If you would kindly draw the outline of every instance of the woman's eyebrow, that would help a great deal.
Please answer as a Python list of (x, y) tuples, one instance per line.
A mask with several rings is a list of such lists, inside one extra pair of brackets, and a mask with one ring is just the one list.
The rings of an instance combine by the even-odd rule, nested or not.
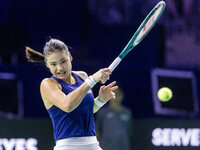
[(48, 63), (52, 64), (55, 63), (57, 62), (55, 61), (56, 62), (53, 61)]
[(60, 61), (67, 60), (64, 58), (62, 58)]
[(55, 63), (60, 62), (67, 59), (63, 58), (57, 61), (53, 61), (48, 63)]

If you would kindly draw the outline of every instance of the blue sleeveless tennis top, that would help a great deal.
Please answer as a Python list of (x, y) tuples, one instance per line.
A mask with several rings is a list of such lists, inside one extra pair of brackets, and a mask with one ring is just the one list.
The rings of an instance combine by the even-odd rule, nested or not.
[[(95, 136), (96, 135), (95, 131), (95, 127), (93, 111), (94, 101), (94, 97), (92, 91), (90, 90), (86, 95), (82, 101), (77, 108), (76, 108), (71, 112), (68, 113), (63, 111), (54, 105), (49, 109), (47, 110), (49, 114), (53, 124), (54, 130), (54, 137), (55, 141), (66, 138), (73, 137), (91, 136)], [(62, 88), (62, 90), (66, 95), (71, 92), (78, 88), (84, 81), (84, 80), (74, 73), (72, 74), (76, 77), (77, 81), (76, 83), (71, 85), (64, 82), (53, 76), (51, 78), (55, 79), (56, 80), (61, 84)]]

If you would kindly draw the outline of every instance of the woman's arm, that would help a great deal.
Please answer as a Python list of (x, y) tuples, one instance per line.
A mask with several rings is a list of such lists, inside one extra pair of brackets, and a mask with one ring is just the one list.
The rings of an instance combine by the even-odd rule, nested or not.
[[(66, 95), (67, 94), (63, 93), (60, 85), (56, 80), (52, 79), (44, 79), (41, 83), (40, 89), (43, 101), (46, 104), (54, 105), (66, 112), (70, 112), (74, 110), (81, 102), (90, 89), (91, 88), (86, 81), (82, 85), (72, 92)], [(108, 80), (111, 73), (111, 71), (107, 68), (100, 70), (94, 74), (92, 76), (96, 82), (103, 81), (105, 81), (104, 82)], [(48, 105), (44, 105), (46, 106)]]
[(102, 107), (98, 107), (94, 102), (93, 113), (95, 113)]
[(89, 85), (85, 82), (78, 88), (72, 92), (66, 95), (62, 91), (59, 86), (59, 83), (53, 79), (44, 79), (41, 84), (41, 87), (40, 87), (42, 98), (44, 102), (46, 101), (58, 107), (62, 110), (66, 112), (70, 112), (74, 110), (81, 102), (84, 97), (90, 89)]
[[(103, 103), (105, 103), (109, 100), (113, 98), (115, 98), (115, 96), (113, 92), (112, 91), (117, 89), (116, 85), (113, 89), (113, 87), (116, 83), (117, 82), (113, 82), (111, 85), (105, 86), (101, 86), (99, 93), (99, 96), (97, 98), (96, 97), (94, 101), (98, 100)], [(76, 71), (78, 72), (74, 72), (81, 77), (81, 78), (85, 80), (88, 76), (85, 72), (80, 71)], [(93, 111), (95, 113), (102, 107), (97, 106), (95, 102), (94, 104)], [(102, 99), (104, 100), (101, 100)]]
[(99, 94), (97, 98), (95, 98), (95, 101), (93, 109), (93, 113), (95, 113), (102, 107), (97, 105), (99, 102), (97, 101), (100, 101), (100, 103), (107, 103), (109, 100), (114, 99), (115, 99), (115, 94), (116, 93), (112, 92), (118, 88), (118, 86), (116, 86), (116, 81), (113, 81), (113, 82), (106, 86), (104, 85), (103, 87), (102, 85), (99, 91)]

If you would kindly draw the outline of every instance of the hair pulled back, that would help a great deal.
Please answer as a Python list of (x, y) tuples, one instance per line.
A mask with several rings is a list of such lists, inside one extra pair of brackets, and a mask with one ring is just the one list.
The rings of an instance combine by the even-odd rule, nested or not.
[(40, 63), (41, 62), (45, 61), (45, 58), (49, 55), (57, 51), (59, 52), (63, 52), (65, 51), (68, 55), (69, 53), (69, 52), (68, 48), (65, 43), (57, 39), (50, 39), (49, 41), (45, 43), (45, 45), (43, 49), (43, 53), (41, 53), (29, 47), (26, 47), (26, 52), (25, 50), (27, 60), (30, 62)]

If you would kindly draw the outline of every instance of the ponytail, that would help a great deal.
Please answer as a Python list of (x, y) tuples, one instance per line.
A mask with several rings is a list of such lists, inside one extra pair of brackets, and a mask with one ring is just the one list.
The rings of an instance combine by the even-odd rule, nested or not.
[(25, 50), (26, 54), (26, 57), (29, 62), (33, 62), (38, 63), (43, 62), (45, 59), (44, 55), (41, 53), (37, 51), (32, 49), (33, 48), (27, 47), (26, 48), (26, 52)]

